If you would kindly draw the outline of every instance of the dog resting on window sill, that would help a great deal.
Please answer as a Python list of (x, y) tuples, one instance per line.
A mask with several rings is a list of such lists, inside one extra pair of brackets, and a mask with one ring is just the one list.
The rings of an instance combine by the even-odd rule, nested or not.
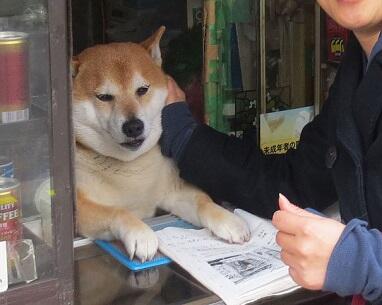
[(149, 38), (140, 44), (132, 43), (115, 43), (94, 46), (85, 50), (72, 60), (73, 79), (73, 119), (76, 142), (76, 178), (77, 200), (76, 218), (78, 233), (96, 239), (121, 239), (131, 257), (135, 256), (142, 261), (150, 260), (157, 251), (158, 243), (155, 233), (140, 219), (153, 216), (158, 207), (178, 216), (197, 226), (207, 227), (212, 233), (229, 242), (240, 243), (249, 239), (250, 233), (245, 223), (235, 215), (214, 203), (209, 196), (200, 190), (180, 179), (177, 169), (171, 160), (162, 156), (158, 143), (161, 133), (161, 111), (165, 104), (167, 93), (167, 77), (161, 69), (161, 55), (159, 43), (165, 28), (161, 27)]

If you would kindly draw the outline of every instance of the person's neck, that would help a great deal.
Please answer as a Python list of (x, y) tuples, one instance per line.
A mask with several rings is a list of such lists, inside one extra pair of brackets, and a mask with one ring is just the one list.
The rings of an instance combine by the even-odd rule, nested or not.
[(368, 33), (362, 32), (354, 32), (354, 33), (358, 40), (362, 48), (366, 54), (369, 59), (371, 53), (374, 46), (377, 42), (379, 38), (379, 36), (381, 32), (380, 30), (370, 33), (369, 31)]

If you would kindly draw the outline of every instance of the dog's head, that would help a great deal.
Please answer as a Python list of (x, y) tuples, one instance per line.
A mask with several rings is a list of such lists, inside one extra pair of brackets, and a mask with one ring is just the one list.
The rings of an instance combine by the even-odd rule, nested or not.
[(161, 68), (162, 61), (159, 43), (165, 29), (161, 27), (150, 38), (139, 44), (133, 43), (114, 43), (103, 45), (98, 45), (87, 49), (73, 59), (72, 63), (73, 85), (73, 117), (76, 141), (101, 154), (125, 161), (131, 161), (149, 150), (157, 143), (162, 131), (161, 126), (161, 112), (167, 96), (167, 79)]

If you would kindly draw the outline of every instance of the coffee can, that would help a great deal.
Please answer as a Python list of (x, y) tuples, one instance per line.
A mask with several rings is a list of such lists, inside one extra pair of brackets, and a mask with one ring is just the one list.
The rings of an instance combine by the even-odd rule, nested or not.
[(28, 34), (21, 32), (6, 32), (2, 31), (0, 34), (0, 115), (0, 123), (8, 123), (26, 120), (29, 120), (29, 80), (28, 57)]
[(14, 178), (14, 166), (12, 161), (6, 157), (4, 156), (0, 156), (0, 177)]
[(9, 241), (14, 241), (22, 238), (21, 210), (20, 193), (20, 184), (18, 180), (13, 178), (0, 177), (0, 241), (6, 240)]

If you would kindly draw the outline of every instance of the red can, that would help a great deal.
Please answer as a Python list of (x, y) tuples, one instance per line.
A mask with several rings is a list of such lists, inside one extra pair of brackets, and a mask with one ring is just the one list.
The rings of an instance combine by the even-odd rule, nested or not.
[(0, 117), (0, 123), (6, 123), (25, 120), (29, 119), (29, 105), (28, 52), (27, 34), (20, 32), (0, 32)]
[(17, 179), (11, 178), (0, 177), (0, 241), (5, 240), (10, 241), (21, 239), (22, 235), (21, 216), (20, 191), (20, 184)]

